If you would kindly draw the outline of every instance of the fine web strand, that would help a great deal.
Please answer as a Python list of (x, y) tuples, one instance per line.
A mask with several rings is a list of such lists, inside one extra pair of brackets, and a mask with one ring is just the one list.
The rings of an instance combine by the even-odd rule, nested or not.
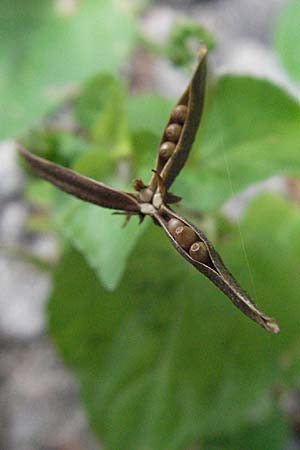
[[(256, 303), (258, 298), (256, 286), (254, 280), (253, 274), (246, 248), (242, 230), (240, 217), (238, 215), (237, 219), (236, 226), (238, 230), (239, 238), (241, 247), (246, 264), (250, 282), (252, 291), (254, 295), (254, 300)], [(221, 133), (221, 141), (220, 150), (222, 154), (224, 160), (224, 164), (227, 176), (230, 191), (233, 198), (236, 192), (234, 191), (230, 167), (226, 151), (224, 140), (224, 133)], [(215, 107), (215, 110), (219, 109), (216, 111), (221, 123), (224, 123), (220, 109)]]

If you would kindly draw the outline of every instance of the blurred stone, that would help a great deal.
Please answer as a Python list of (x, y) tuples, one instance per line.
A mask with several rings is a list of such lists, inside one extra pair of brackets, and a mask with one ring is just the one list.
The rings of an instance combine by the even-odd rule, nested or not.
[(27, 216), (27, 209), (25, 205), (19, 201), (12, 201), (3, 207), (1, 211), (0, 218), (0, 241), (4, 242), (7, 244), (16, 244), (21, 238), (23, 230)]
[(0, 255), (0, 333), (8, 338), (25, 340), (30, 339), (39, 335), (44, 331), (45, 327), (44, 309), (51, 284), (49, 274), (40, 271), (33, 266), (7, 254), (1, 250)]
[(96, 450), (100, 448), (90, 434), (84, 413), (77, 400), (78, 394), (77, 386), (57, 358), (47, 339), (43, 338), (38, 342), (25, 346), (21, 346), (14, 350), (14, 356), (10, 361), (10, 374), (3, 389), (1, 411), (5, 410), (9, 411), (9, 447), (4, 450), (62, 449), (71, 450)]
[(244, 191), (238, 194), (232, 193), (233, 197), (225, 203), (222, 209), (223, 213), (231, 220), (238, 220), (243, 213), (247, 207), (250, 201), (256, 196), (263, 192), (270, 192), (287, 193), (286, 185), (285, 180), (281, 177), (273, 177), (269, 179), (262, 182), (256, 183), (247, 187)]
[(14, 144), (10, 141), (6, 141), (0, 144), (0, 203), (12, 197), (13, 197), (21, 192), (24, 180), (24, 176), (23, 173), (18, 165), (16, 158), (16, 152)]
[(287, 90), (291, 94), (297, 98), (300, 94), (300, 86), (293, 82), (288, 76), (286, 72), (280, 64), (274, 52), (264, 45), (254, 41), (246, 40), (247, 41), (240, 40), (231, 47), (231, 52), (223, 62), (220, 61), (219, 67), (216, 68), (217, 74), (230, 73), (254, 76), (268, 79)]
[(35, 235), (33, 239), (28, 242), (24, 242), (24, 247), (28, 249), (31, 254), (40, 259), (46, 262), (53, 263), (57, 262), (59, 257), (59, 247), (58, 240), (55, 234), (38, 234), (40, 235)]
[(272, 45), (272, 38), (277, 18), (282, 8), (287, 2), (287, 0), (270, 0), (262, 2), (261, 0), (217, 0), (219, 1), (206, 2), (193, 6), (190, 11), (194, 20), (198, 20), (202, 25), (207, 27), (216, 37), (220, 46), (224, 48), (224, 46), (229, 47), (235, 41), (240, 38), (253, 40), (262, 42), (269, 45)]

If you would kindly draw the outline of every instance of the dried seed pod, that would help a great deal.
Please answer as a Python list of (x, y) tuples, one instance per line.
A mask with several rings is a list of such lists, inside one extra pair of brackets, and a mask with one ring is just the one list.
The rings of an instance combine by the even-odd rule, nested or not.
[(187, 116), (188, 110), (187, 106), (185, 105), (179, 105), (175, 107), (171, 115), (171, 120), (176, 123), (183, 124), (184, 124), (185, 121)]
[(179, 139), (181, 134), (182, 128), (179, 124), (173, 123), (168, 126), (165, 131), (165, 134), (168, 140), (173, 142), (177, 143)]
[(174, 218), (172, 218), (168, 221), (167, 226), (167, 227), (172, 236), (174, 236), (175, 230), (179, 227), (183, 227), (184, 225), (184, 223), (180, 221), (181, 220)]
[(167, 141), (161, 145), (159, 150), (159, 154), (162, 158), (167, 159), (172, 155), (176, 147), (176, 146), (173, 142)]
[(197, 240), (197, 236), (196, 234), (191, 228), (184, 225), (185, 226), (180, 226), (176, 228), (173, 237), (184, 250), (189, 250), (189, 249), (193, 243)]
[[(165, 160), (159, 154), (159, 149), (156, 161), (155, 169), (164, 181), (166, 189), (168, 190), (184, 165), (188, 156), (196, 134), (201, 116), (204, 103), (205, 84), (206, 72), (206, 47), (203, 43), (200, 48), (199, 53), (199, 61), (195, 71), (190, 82), (174, 108), (167, 123), (166, 127), (163, 133), (159, 148), (167, 140), (171, 140), (177, 144), (172, 157)], [(170, 125), (181, 125), (182, 115), (177, 121), (177, 107), (180, 107), (179, 111), (182, 111), (186, 105), (187, 112), (178, 141), (174, 141), (174, 139), (166, 138), (166, 132)], [(154, 192), (157, 187), (157, 177), (153, 173), (149, 185)]]
[(114, 189), (104, 184), (77, 173), (69, 169), (32, 154), (22, 147), (18, 146), (19, 152), (27, 161), (35, 172), (42, 178), (50, 182), (61, 190), (74, 196), (82, 200), (104, 207), (112, 209), (130, 212), (140, 214), (140, 205), (135, 195)]
[[(179, 254), (216, 285), (231, 301), (231, 302), (247, 316), (256, 322), (268, 331), (277, 334), (280, 330), (275, 320), (259, 310), (249, 295), (240, 287), (238, 283), (233, 277), (224, 264), (220, 256), (203, 232), (187, 221), (176, 214), (165, 205), (160, 211), (165, 214), (169, 214), (172, 218), (167, 224), (161, 214), (154, 212), (153, 216), (158, 224), (165, 230), (170, 241)], [(169, 222), (174, 223), (176, 219), (184, 223), (184, 228), (189, 229), (196, 234), (196, 238), (190, 245), (191, 247), (194, 242), (203, 242), (209, 253), (209, 264), (200, 264), (198, 260), (189, 257), (186, 252), (184, 246), (178, 244), (179, 238), (172, 234), (169, 229)], [(177, 230), (181, 227), (177, 227)]]
[(200, 241), (195, 241), (191, 246), (189, 250), (189, 253), (192, 258), (200, 262), (206, 262), (209, 260), (209, 256), (208, 251), (204, 243)]

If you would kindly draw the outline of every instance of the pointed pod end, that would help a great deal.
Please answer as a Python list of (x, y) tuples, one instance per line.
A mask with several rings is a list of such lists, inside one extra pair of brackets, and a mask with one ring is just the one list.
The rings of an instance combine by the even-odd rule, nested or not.
[(277, 323), (274, 319), (270, 318), (270, 319), (264, 321), (264, 325), (263, 325), (265, 329), (271, 333), (276, 334), (278, 334), (280, 331), (280, 329)]
[(203, 58), (207, 55), (208, 50), (206, 45), (203, 41), (202, 43), (201, 41), (199, 50), (198, 55), (198, 57), (200, 61), (204, 59)]

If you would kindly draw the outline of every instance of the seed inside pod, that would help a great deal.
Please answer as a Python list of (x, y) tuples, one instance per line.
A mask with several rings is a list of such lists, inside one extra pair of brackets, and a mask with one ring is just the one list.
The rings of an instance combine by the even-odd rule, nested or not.
[(181, 134), (182, 128), (180, 125), (175, 123), (176, 124), (171, 124), (166, 128), (165, 133), (166, 136), (168, 140), (173, 142), (177, 143)]
[(161, 145), (159, 150), (159, 154), (162, 158), (167, 159), (172, 155), (176, 147), (176, 146), (173, 142), (167, 141)]
[(184, 225), (185, 226), (181, 226), (177, 227), (173, 235), (175, 239), (180, 245), (184, 250), (188, 250), (193, 243), (197, 240), (197, 236), (194, 231), (190, 228)]
[(183, 105), (179, 105), (175, 107), (171, 115), (171, 120), (176, 123), (182, 124), (185, 122), (187, 115), (188, 110), (187, 106)]
[(141, 202), (145, 203), (150, 202), (153, 196), (153, 192), (150, 188), (146, 187), (146, 188), (141, 189), (138, 195)]
[(172, 218), (168, 221), (167, 226), (168, 229), (172, 235), (173, 236), (174, 236), (175, 230), (179, 227), (185, 226), (184, 225), (184, 223), (180, 221), (181, 220), (174, 218)]
[(208, 250), (207, 249), (204, 243), (200, 241), (195, 241), (191, 246), (189, 250), (189, 253), (192, 258), (200, 262), (207, 262), (209, 258)]

